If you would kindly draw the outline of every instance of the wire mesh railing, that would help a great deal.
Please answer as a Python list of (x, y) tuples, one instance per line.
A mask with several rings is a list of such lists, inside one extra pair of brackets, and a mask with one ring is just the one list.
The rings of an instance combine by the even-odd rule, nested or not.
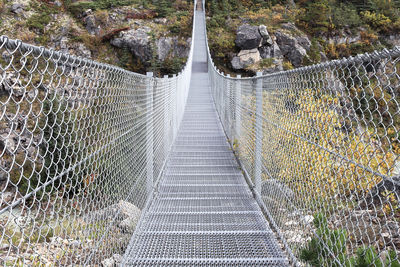
[(186, 66), (181, 73), (172, 77), (157, 78), (134, 73), (112, 66), (34, 46), (2, 36), (0, 40), (0, 256), (0, 266), (44, 266), (51, 265), (80, 266), (85, 265), (100, 266), (103, 261), (118, 262), (132, 236), (137, 223), (159, 177), (181, 121), (190, 83), (193, 49), (192, 43)]
[(400, 47), (392, 49), (283, 72), (250, 78), (230, 77), (217, 70), (208, 51), (208, 67), (215, 104), (226, 133), (260, 204), (264, 207), (265, 211), (295, 265), (301, 262), (316, 266), (400, 266), (400, 144), (399, 140), (400, 132)]

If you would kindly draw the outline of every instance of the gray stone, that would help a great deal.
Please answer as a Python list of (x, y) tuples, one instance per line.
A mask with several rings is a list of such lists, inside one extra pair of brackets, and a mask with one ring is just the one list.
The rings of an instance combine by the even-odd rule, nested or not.
[(120, 200), (119, 202), (103, 209), (93, 212), (90, 216), (89, 220), (93, 221), (104, 220), (111, 218), (116, 218), (116, 216), (119, 221), (122, 221), (128, 218), (133, 217), (137, 218), (140, 216), (141, 210), (131, 203), (126, 201)]
[(14, 139), (15, 135), (16, 134), (9, 134), (5, 133), (7, 134), (0, 135), (0, 141), (3, 145), (4, 143), (4, 148), (10, 153), (14, 153), (17, 147), (17, 145)]
[(247, 50), (241, 50), (238, 55), (233, 58), (231, 62), (232, 67), (237, 70), (246, 68), (246, 67), (255, 63), (256, 63), (261, 60), (261, 57), (259, 52), (257, 48), (253, 48), (255, 49)]
[(266, 26), (264, 25), (260, 25), (259, 28), (260, 35), (261, 35), (263, 39), (262, 44), (264, 45), (271, 46), (273, 45), (273, 41), (269, 34)]
[[(7, 172), (1, 169), (0, 170), (0, 182), (5, 181), (8, 179), (8, 175)], [(1, 148), (2, 143), (0, 141), (0, 148), (2, 151), (2, 146)]]
[(293, 23), (289, 22), (287, 23), (285, 23), (281, 25), (281, 28), (284, 29), (295, 32), (295, 31), (299, 31), (299, 30)]
[(0, 250), (8, 250), (10, 246), (9, 244), (0, 244)]
[(278, 45), (274, 42), (272, 46), (263, 46), (258, 49), (260, 53), (261, 58), (274, 58), (279, 59), (283, 58), (283, 56), (281, 51)]
[(257, 26), (253, 26), (246, 24), (239, 26), (238, 31), (237, 29), (235, 44), (240, 48), (243, 50), (250, 50), (256, 48), (257, 48), (261, 45), (262, 37)]
[(293, 199), (295, 197), (295, 193), (287, 186), (283, 183), (278, 180), (274, 179), (268, 179), (264, 181), (263, 180), (261, 187), (261, 194), (262, 196), (266, 196), (277, 195), (282, 196), (282, 199), (289, 200)]
[(283, 59), (275, 59), (274, 57), (273, 62), (273, 64), (269, 67), (267, 68), (262, 70), (263, 74), (268, 74), (276, 72), (283, 71)]
[(115, 260), (112, 258), (107, 258), (109, 259), (104, 259), (101, 263), (103, 267), (114, 267), (115, 265)]
[(7, 205), (7, 204), (11, 204), (12, 201), (15, 197), (15, 193), (13, 192), (5, 192), (1, 195), (3, 196), (0, 198), (3, 203)]
[(82, 245), (81, 241), (77, 240), (71, 240), (69, 243), (69, 245), (73, 248), (77, 248), (81, 246)]
[(84, 44), (80, 43), (78, 43), (74, 48), (75, 55), (87, 58), (91, 58), (91, 52)]
[(20, 3), (15, 3), (13, 4), (12, 4), (11, 8), (11, 12), (16, 13), (14, 14), (19, 14), (23, 13), (23, 11), (24, 5)]
[(11, 52), (5, 51), (4, 50), (1, 56), (3, 60), (9, 62), (12, 58), (11, 54), (9, 53)]
[(54, 0), (54, 5), (58, 7), (61, 7), (62, 5), (62, 3), (60, 1), (56, 0), (55, 2)]
[(156, 18), (155, 20), (154, 18), (154, 22), (158, 24), (167, 24), (167, 19), (165, 18)]
[(111, 44), (116, 47), (121, 48), (127, 47), (133, 55), (140, 59), (143, 63), (149, 61), (152, 57), (152, 50), (149, 35), (152, 29), (146, 26), (137, 29), (133, 29), (126, 31), (120, 33), (118, 37), (111, 40)]
[(156, 41), (157, 50), (158, 58), (159, 60), (164, 61), (167, 57), (169, 54), (171, 50), (173, 45), (173, 41), (172, 37), (162, 37)]
[(281, 31), (277, 31), (275, 34), (276, 38), (276, 41), (283, 55), (291, 62), (294, 67), (298, 67), (302, 66), (303, 58), (307, 56), (307, 52), (306, 51), (298, 42), (296, 38), (289, 34)]
[(21, 82), (19, 78), (16, 74), (12, 73), (6, 73), (5, 77), (3, 81), (0, 85), (0, 95), (7, 94), (7, 95), (12, 93), (14, 95), (12, 96), (21, 97), (24, 95), (25, 91)]
[(122, 261), (123, 257), (119, 254), (115, 254), (114, 253), (113, 258), (116, 264), (120, 264)]
[(303, 35), (303, 36), (296, 37), (296, 39), (299, 45), (303, 47), (304, 49), (308, 51), (309, 50), (311, 46), (311, 42), (307, 36)]
[(86, 30), (90, 33), (88, 34), (99, 34), (100, 32), (100, 26), (97, 25), (95, 16), (93, 15), (88, 15), (83, 19), (85, 26)]

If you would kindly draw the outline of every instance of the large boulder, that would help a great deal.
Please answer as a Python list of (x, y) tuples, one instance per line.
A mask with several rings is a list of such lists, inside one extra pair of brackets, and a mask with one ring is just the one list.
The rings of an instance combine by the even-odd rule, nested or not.
[(237, 70), (246, 68), (247, 66), (251, 65), (260, 61), (261, 59), (260, 53), (257, 48), (253, 48), (255, 49), (247, 50), (241, 50), (238, 55), (233, 58), (231, 62), (233, 69)]
[(275, 33), (276, 41), (277, 43), (284, 56), (291, 62), (294, 67), (300, 67), (302, 64), (303, 60), (307, 55), (306, 49), (300, 45), (298, 41), (295, 37), (288, 33), (282, 31), (278, 31)]
[(190, 37), (188, 40), (181, 42), (178, 37), (160, 37), (156, 42), (157, 51), (158, 59), (162, 61), (164, 61), (168, 56), (179, 57), (187, 57), (189, 53), (190, 45), (191, 41)]
[(116, 226), (120, 228), (123, 232), (128, 233), (132, 233), (135, 228), (141, 214), (141, 210), (131, 203), (123, 200), (120, 200), (119, 202), (112, 205), (101, 210), (96, 211), (91, 214), (87, 219), (92, 222), (110, 219), (114, 219), (116, 222)]
[(156, 42), (157, 49), (158, 59), (164, 61), (167, 57), (169, 54), (171, 50), (173, 45), (173, 41), (172, 37), (161, 37), (163, 38), (159, 38)]
[(133, 29), (126, 31), (120, 33), (119, 36), (111, 40), (111, 44), (119, 48), (128, 48), (133, 55), (140, 59), (141, 62), (149, 61), (152, 57), (152, 52), (151, 43), (149, 35), (150, 31), (151, 33), (151, 28), (145, 26), (137, 29)]
[(257, 26), (253, 26), (246, 24), (239, 26), (238, 30), (237, 30), (235, 43), (240, 49), (245, 50), (250, 50), (256, 48), (257, 48), (261, 45), (262, 37)]

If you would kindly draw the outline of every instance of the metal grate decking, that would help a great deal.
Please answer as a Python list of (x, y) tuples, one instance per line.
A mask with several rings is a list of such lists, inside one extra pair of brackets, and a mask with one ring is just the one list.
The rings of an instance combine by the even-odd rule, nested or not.
[(255, 201), (230, 148), (215, 110), (209, 86), (208, 75), (203, 67), (206, 60), (206, 52), (203, 16), (202, 10), (197, 12), (195, 39), (194, 61), (191, 85), (187, 105), (179, 132), (153, 200), (143, 217), (125, 254), (123, 265), (132, 266), (288, 266), (287, 261), (256, 201)]

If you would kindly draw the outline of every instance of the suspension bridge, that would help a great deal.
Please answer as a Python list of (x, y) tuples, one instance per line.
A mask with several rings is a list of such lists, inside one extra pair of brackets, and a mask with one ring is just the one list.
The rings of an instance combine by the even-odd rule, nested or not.
[(398, 129), (399, 48), (268, 75), (246, 78), (226, 76), (215, 67), (208, 47), (204, 2), (194, 4), (192, 44), (185, 68), (177, 76), (160, 78), (134, 73), (112, 66), (34, 46), (2, 36), (0, 40), (0, 72), (1, 136), (0, 187), (0, 265), (7, 266), (279, 266), (299, 265), (301, 261), (320, 266), (356, 266), (356, 255), (369, 255), (369, 266), (397, 266), (400, 248), (399, 226)]

